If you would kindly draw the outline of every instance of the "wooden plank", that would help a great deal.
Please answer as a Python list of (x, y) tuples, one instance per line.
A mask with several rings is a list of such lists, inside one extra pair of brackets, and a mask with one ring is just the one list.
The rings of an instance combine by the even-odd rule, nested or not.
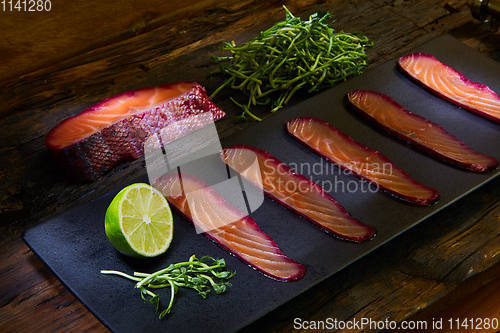
[(0, 331), (5, 332), (14, 332), (18, 331), (33, 332), (41, 330), (45, 332), (69, 331), (107, 331), (105, 327), (97, 320), (51, 272), (48, 267), (19, 239), (17, 242), (11, 242), (8, 251), (2, 251), (0, 258), (1, 262), (0, 275), (2, 282), (0, 297)]
[[(461, 324), (465, 318), (473, 319), (476, 324), (487, 319), (500, 318), (500, 304), (499, 297), (496, 297), (500, 291), (500, 264), (478, 274), (458, 286), (454, 291), (410, 318), (407, 320), (423, 320), (429, 323), (434, 319), (443, 318), (443, 327), (450, 331), (450, 325), (449, 320), (451, 319), (454, 326), (453, 332), (466, 333), (473, 331), (471, 328), (462, 327), (461, 329), (457, 329), (456, 318)], [(483, 324), (482, 328), (477, 327), (474, 331), (484, 333), (494, 332), (498, 332), (498, 330)], [(443, 332), (443, 330), (434, 329), (430, 329), (426, 332)]]
[[(147, 32), (163, 25), (201, 15), (215, 6), (223, 10), (230, 10), (235, 7), (247, 5), (248, 1), (244, 1), (239, 4), (229, 1), (221, 1), (209, 0), (186, 2), (182, 5), (174, 1), (150, 0), (146, 2), (117, 0), (97, 1), (78, 0), (74, 1), (60, 1), (52, 0), (52, 10), (48, 12), (3, 12), (0, 22), (0, 30), (5, 38), (0, 38), (0, 52), (3, 60), (0, 64), (0, 81), (10, 78), (14, 78), (25, 73), (55, 64), (59, 61), (77, 56), (88, 51)], [(25, 37), (28, 30), (29, 38)]]

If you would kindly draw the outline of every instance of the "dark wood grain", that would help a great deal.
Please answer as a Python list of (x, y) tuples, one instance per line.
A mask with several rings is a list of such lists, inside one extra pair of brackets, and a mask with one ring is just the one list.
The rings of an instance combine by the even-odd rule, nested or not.
[[(35, 14), (15, 11), (2, 14), (6, 19), (0, 20), (0, 31), (8, 32), (0, 41), (0, 52), (3, 56), (3, 60), (0, 64), (0, 81), (27, 73), (106, 45), (141, 34), (167, 24), (172, 20), (176, 20), (181, 16), (186, 19), (202, 15), (217, 3), (224, 8), (228, 4), (236, 6), (227, 1), (204, 0), (195, 2), (187, 6), (181, 6), (177, 2), (159, 0), (137, 1), (111, 0), (98, 2), (82, 0), (64, 1), (52, 1), (52, 10), (48, 13), (39, 13)], [(30, 31), (30, 38), (26, 38), (26, 31)]]
[[(444, 322), (448, 324), (449, 319), (455, 320), (457, 318), (500, 318), (500, 307), (498, 304), (498, 297), (495, 297), (498, 293), (500, 289), (500, 265), (495, 265), (489, 269), (478, 274), (466, 280), (462, 283), (452, 292), (430, 306), (425, 308), (409, 318), (409, 320), (423, 320), (428, 322), (435, 318), (443, 318)], [(487, 329), (483, 328), (474, 330), (482, 333), (497, 332), (497, 329), (493, 328)], [(452, 330), (453, 332), (462, 333), (470, 332), (471, 329), (464, 328)], [(427, 330), (427, 332), (442, 332), (442, 330)]]
[[(0, 54), (4, 60), (0, 67), (0, 166), (0, 234), (0, 331), (102, 331), (107, 330), (54, 276), (21, 240), (21, 234), (27, 228), (69, 208), (123, 185), (144, 174), (143, 161), (137, 161), (118, 167), (95, 183), (75, 184), (64, 178), (45, 149), (43, 137), (58, 121), (104, 98), (126, 90), (178, 80), (196, 80), (212, 90), (219, 82), (204, 75), (214, 67), (209, 59), (223, 40), (244, 41), (282, 16), (281, 1), (201, 1), (181, 6), (175, 2), (151, 0), (124, 5), (124, 1), (110, 1), (104, 5), (95, 0), (69, 2), (57, 1), (58, 12), (35, 19), (18, 16), (0, 20), (0, 30), (5, 38), (0, 41)], [(366, 316), (378, 319), (404, 320), (445, 296), (460, 289), (465, 280), (480, 272), (493, 272), (484, 288), (494, 294), (487, 306), (500, 308), (500, 291), (495, 290), (500, 255), (500, 193), (498, 180), (456, 203), (450, 208), (252, 325), (247, 331), (291, 331), (295, 315), (309, 320), (330, 317), (342, 319)], [(450, 32), (466, 44), (500, 61), (500, 35), (471, 20), (465, 1), (341, 0), (296, 0), (286, 4), (295, 14), (306, 15), (320, 9), (331, 10), (337, 19), (335, 26), (346, 31), (365, 31), (376, 44), (370, 51), (370, 66), (375, 66), (445, 32)], [(222, 95), (215, 101), (231, 115), (216, 125), (224, 137), (242, 129), (246, 124), (236, 123), (233, 117), (239, 111)], [(292, 103), (302, 100), (299, 95)]]

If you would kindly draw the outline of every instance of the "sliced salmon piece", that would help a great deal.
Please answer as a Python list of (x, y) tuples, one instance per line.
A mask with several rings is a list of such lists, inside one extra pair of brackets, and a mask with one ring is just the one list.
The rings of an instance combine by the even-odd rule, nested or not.
[(470, 111), (478, 114), (496, 122), (500, 122), (500, 97), (486, 85), (471, 81), (454, 69), (444, 64), (434, 57), (430, 55), (422, 53), (413, 53), (400, 58), (398, 62), (400, 68), (418, 82), (441, 97), (449, 101)]
[[(136, 159), (143, 156), (143, 146), (146, 138), (177, 120), (207, 112), (212, 113), (214, 122), (226, 114), (210, 100), (202, 86), (194, 82), (179, 82), (161, 86), (126, 92), (111, 98), (106, 99), (61, 122), (50, 131), (46, 137), (45, 144), (69, 175), (79, 180), (92, 181), (122, 161)], [(193, 122), (190, 129), (184, 128), (178, 129), (177, 138), (207, 124)]]
[(419, 205), (429, 205), (438, 199), (439, 195), (437, 191), (418, 182), (412, 178), (382, 154), (361, 144), (326, 122), (312, 117), (302, 117), (287, 121), (287, 129), (290, 134), (311, 149), (340, 167), (349, 171), (361, 178), (368, 180), (380, 188), (392, 194), (397, 197)]
[[(371, 239), (374, 235), (374, 228), (363, 224), (349, 215), (347, 211), (330, 195), (320, 186), (308, 178), (295, 172), (287, 165), (283, 163), (266, 151), (254, 147), (242, 145), (238, 145), (224, 149), (221, 155), (224, 162), (255, 185), (263, 189), (265, 193), (296, 213), (303, 216), (326, 232), (347, 240), (360, 242)], [(257, 161), (260, 172), (256, 172), (252, 165)]]
[(377, 92), (366, 90), (357, 90), (347, 94), (348, 99), (351, 104), (365, 116), (379, 125), (388, 132), (401, 139), (431, 154), (451, 163), (472, 171), (480, 172), (484, 172), (495, 168), (498, 164), (495, 158), (479, 153), (470, 148), (439, 125), (407, 110), (389, 97), (383, 94)]
[(271, 278), (286, 281), (300, 280), (305, 274), (305, 267), (286, 256), (270, 236), (264, 233), (252, 218), (247, 216), (230, 204), (214, 190), (199, 179), (191, 175), (184, 174), (163, 176), (155, 180), (154, 186), (162, 192), (170, 203), (189, 220), (193, 222), (198, 229), (205, 230), (205, 235), (242, 260)]

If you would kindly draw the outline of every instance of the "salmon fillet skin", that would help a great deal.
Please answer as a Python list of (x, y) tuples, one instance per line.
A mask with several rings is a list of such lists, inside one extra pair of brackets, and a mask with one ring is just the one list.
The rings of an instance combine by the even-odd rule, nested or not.
[(383, 154), (359, 143), (331, 125), (329, 123), (313, 117), (300, 117), (288, 121), (286, 125), (288, 133), (309, 148), (343, 169), (348, 170), (355, 175), (372, 183), (396, 197), (418, 205), (427, 206), (438, 200), (439, 195), (436, 190), (418, 182), (392, 162)]
[(487, 86), (480, 83), (469, 80), (465, 76), (449, 66), (444, 64), (432, 55), (421, 53), (413, 53), (402, 57), (398, 61), (399, 67), (407, 74), (416, 81), (432, 92), (445, 99), (467, 110), (480, 115), (497, 123), (500, 123), (500, 99), (499, 95)]
[(475, 151), (460, 140), (446, 131), (443, 127), (407, 110), (392, 99), (386, 95), (374, 91), (366, 90), (358, 90), (347, 93), (347, 99), (352, 105), (357, 110), (364, 116), (392, 135), (428, 153), (433, 156), (457, 166), (476, 172), (485, 172), (493, 169), (497, 167), (498, 163), (495, 158), (485, 155)]
[(220, 195), (201, 180), (194, 176), (183, 173), (179, 174), (172, 174), (159, 177), (154, 182), (154, 187), (162, 192), (173, 207), (196, 226), (198, 230), (203, 230), (205, 235), (232, 254), (236, 256), (253, 268), (274, 279), (284, 281), (292, 281), (301, 279), (305, 274), (306, 270), (304, 266), (296, 262), (285, 255), (272, 238), (263, 232), (252, 218), (246, 215), (230, 204)]
[[(76, 115), (63, 120), (48, 133), (45, 140), (46, 146), (52, 153), (55, 159), (70, 177), (80, 181), (94, 181), (119, 163), (139, 158), (144, 155), (143, 147), (145, 141), (150, 135), (159, 133), (161, 129), (179, 120), (209, 112), (215, 122), (225, 116), (224, 112), (211, 101), (202, 86), (194, 82), (177, 82), (159, 86), (126, 92), (104, 100), (88, 108)], [(187, 134), (206, 125), (206, 121), (192, 121), (189, 128), (177, 128), (175, 133), (169, 136), (178, 137)]]
[[(270, 197), (318, 226), (324, 231), (345, 240), (360, 242), (371, 239), (375, 233), (373, 228), (362, 223), (351, 217), (345, 209), (330, 195), (320, 186), (308, 178), (294, 171), (287, 165), (283, 163), (266, 151), (250, 146), (238, 145), (223, 149), (221, 156), (224, 162), (266, 193)], [(256, 159), (260, 169), (257, 173), (255, 168), (250, 167)]]

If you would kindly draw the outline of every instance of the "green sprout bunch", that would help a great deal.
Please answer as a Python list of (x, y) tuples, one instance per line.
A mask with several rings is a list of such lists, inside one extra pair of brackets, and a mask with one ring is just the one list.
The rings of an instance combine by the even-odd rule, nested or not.
[(230, 99), (244, 111), (241, 116), (244, 120), (248, 115), (258, 121), (262, 120), (250, 111), (252, 106), (263, 105), (271, 105), (271, 112), (275, 112), (287, 104), (297, 91), (304, 90), (311, 93), (345, 80), (349, 77), (360, 74), (367, 65), (366, 48), (374, 45), (365, 35), (353, 33), (337, 32), (330, 26), (331, 13), (313, 13), (307, 21), (295, 16), (283, 5), (286, 15), (285, 20), (277, 23), (248, 42), (236, 46), (235, 41), (223, 43), (222, 50), (230, 55), (213, 57), (214, 62), (219, 63), (219, 68), (210, 75), (219, 74), (227, 78), (209, 97), (213, 97), (226, 87), (241, 91), (248, 97), (245, 103)]
[[(212, 290), (217, 294), (222, 294), (232, 285), (227, 280), (234, 276), (236, 273), (225, 270), (226, 264), (224, 258), (216, 259), (212, 257), (206, 256), (199, 259), (193, 254), (189, 259), (189, 261), (172, 264), (165, 268), (151, 274), (136, 272), (132, 276), (118, 271), (108, 270), (102, 270), (101, 273), (107, 275), (116, 275), (136, 282), (135, 288), (139, 290), (142, 300), (149, 302), (154, 305), (155, 312), (159, 313), (160, 320), (171, 311), (174, 301), (175, 296), (180, 287), (192, 289), (196, 291), (204, 300)], [(168, 306), (160, 312), (160, 302), (159, 295), (150, 290), (164, 288), (166, 287), (170, 288), (170, 301)]]

